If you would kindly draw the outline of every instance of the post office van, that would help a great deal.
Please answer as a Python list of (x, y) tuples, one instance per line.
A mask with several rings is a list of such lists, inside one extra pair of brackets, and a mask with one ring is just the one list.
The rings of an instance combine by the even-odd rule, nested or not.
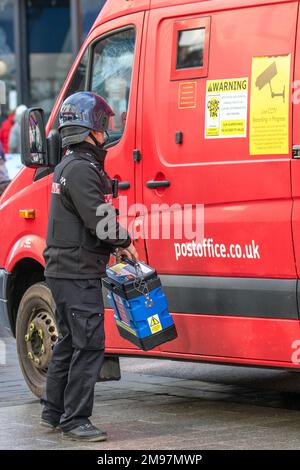
[[(146, 353), (120, 337), (114, 323), (112, 309), (105, 309), (106, 354), (114, 356), (138, 356), (230, 364), (299, 369), (300, 347), (299, 303), (300, 297), (300, 56), (299, 1), (293, 0), (108, 0), (85, 41), (58, 97), (46, 127), (49, 141), (55, 149), (59, 111), (62, 101), (71, 94), (83, 90), (92, 91), (106, 98), (116, 114), (110, 125), (106, 164), (108, 174), (119, 181), (119, 197), (115, 202), (120, 212), (120, 222), (127, 225), (132, 233), (141, 258), (157, 270), (161, 278), (178, 333), (178, 338)], [(0, 203), (0, 322), (16, 336), (20, 364), (28, 385), (35, 394), (41, 395), (50, 356), (58, 336), (51, 294), (44, 282), (44, 249), (54, 162), (41, 159), (22, 169), (2, 197)]]

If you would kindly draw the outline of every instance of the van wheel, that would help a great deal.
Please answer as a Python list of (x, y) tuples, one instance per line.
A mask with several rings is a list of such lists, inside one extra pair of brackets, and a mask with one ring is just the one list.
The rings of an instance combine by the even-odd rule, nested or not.
[(44, 392), (47, 370), (54, 346), (58, 338), (58, 332), (54, 316), (55, 307), (51, 292), (45, 283), (36, 283), (26, 290), (21, 300), (17, 314), (16, 331), (17, 350), (21, 369), (28, 386), (35, 395), (40, 398)]

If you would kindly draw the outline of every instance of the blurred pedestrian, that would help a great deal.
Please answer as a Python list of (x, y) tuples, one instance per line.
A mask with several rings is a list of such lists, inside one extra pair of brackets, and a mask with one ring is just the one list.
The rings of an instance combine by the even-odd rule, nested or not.
[(21, 152), (21, 119), (24, 112), (26, 111), (27, 107), (24, 105), (19, 105), (16, 109), (14, 121), (14, 123), (12, 127), (9, 135), (8, 152), (8, 153), (15, 154), (20, 154)]
[(9, 137), (11, 129), (14, 123), (14, 112), (12, 112), (2, 123), (1, 127), (0, 128), (0, 141), (2, 144), (4, 153), (6, 154), (8, 153), (8, 149)]
[(2, 195), (2, 194), (10, 182), (10, 180), (6, 166), (5, 161), (5, 156), (3, 147), (1, 141), (0, 144), (0, 195)]

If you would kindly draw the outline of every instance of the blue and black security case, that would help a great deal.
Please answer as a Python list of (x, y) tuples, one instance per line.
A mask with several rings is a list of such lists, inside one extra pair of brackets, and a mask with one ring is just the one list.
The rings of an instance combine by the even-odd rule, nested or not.
[[(168, 310), (168, 305), (166, 297), (162, 289), (161, 282), (155, 270), (151, 268), (144, 263), (140, 262), (138, 264), (126, 259), (127, 260), (106, 269), (107, 277), (102, 279), (102, 284), (107, 290), (107, 296), (110, 304), (114, 311), (114, 316), (117, 328), (121, 336), (143, 350), (148, 351), (164, 343), (172, 340), (177, 337), (177, 332), (173, 319)], [(127, 274), (121, 275), (124, 270)], [(119, 270), (120, 274), (115, 272)]]

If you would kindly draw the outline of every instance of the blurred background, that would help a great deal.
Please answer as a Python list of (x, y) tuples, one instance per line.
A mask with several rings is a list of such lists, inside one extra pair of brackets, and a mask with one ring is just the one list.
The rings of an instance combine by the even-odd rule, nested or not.
[(18, 104), (29, 106), (39, 105), (49, 114), (63, 82), (82, 43), (104, 4), (106, 0), (0, 0), (0, 80), (5, 82), (5, 100), (6, 104), (1, 106), (0, 125), (10, 112), (15, 110)]
[(26, 107), (39, 106), (43, 108), (48, 118), (56, 98), (77, 53), (104, 4), (106, 0), (0, 0), (0, 195), (20, 168), (19, 124), (22, 113)]

